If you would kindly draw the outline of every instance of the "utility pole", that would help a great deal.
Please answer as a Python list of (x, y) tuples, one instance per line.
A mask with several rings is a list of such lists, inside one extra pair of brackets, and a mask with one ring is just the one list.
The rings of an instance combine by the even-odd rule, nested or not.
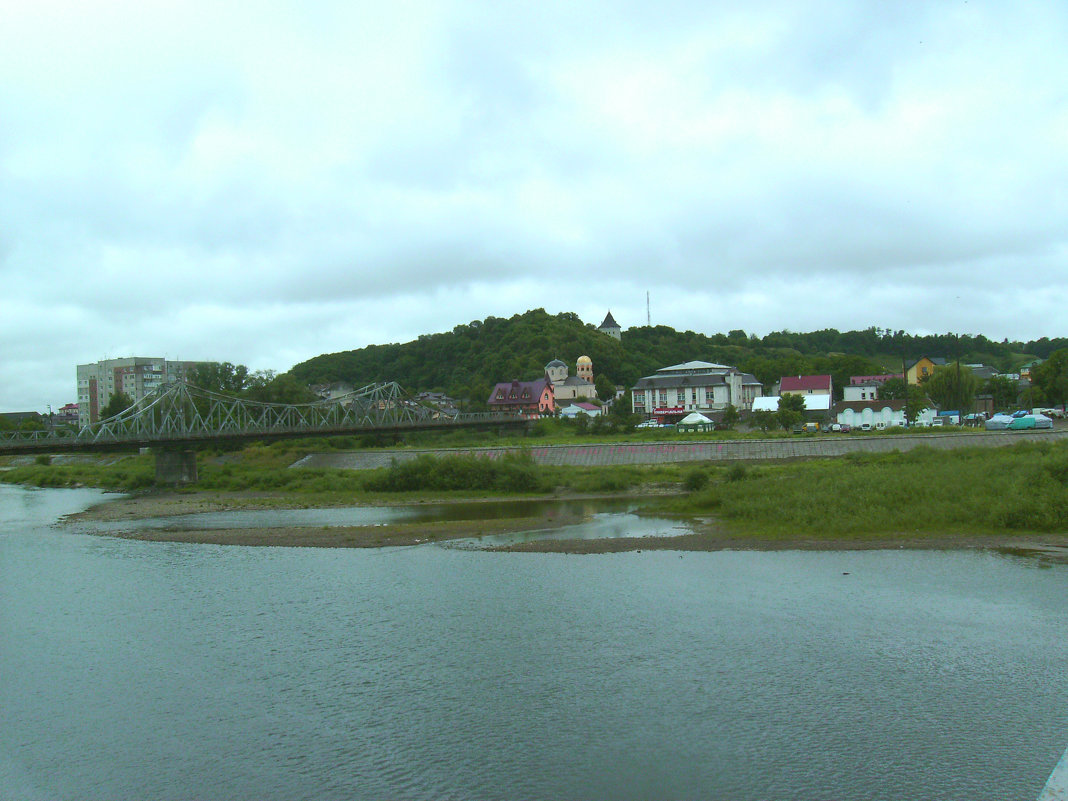
[(904, 333), (902, 334), (901, 345), (902, 371), (902, 375), (904, 386), (904, 399), (905, 403), (904, 408), (906, 427), (910, 427), (911, 423), (909, 416), (909, 386), (907, 374)]

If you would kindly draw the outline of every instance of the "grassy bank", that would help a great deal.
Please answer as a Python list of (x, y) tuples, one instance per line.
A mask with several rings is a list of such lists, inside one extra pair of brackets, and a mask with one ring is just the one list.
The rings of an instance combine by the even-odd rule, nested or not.
[[(651, 487), (676, 486), (682, 481), (684, 468), (676, 465), (635, 465), (608, 467), (553, 467), (536, 465), (530, 457), (521, 453), (493, 459), (459, 455), (439, 458), (424, 456), (375, 470), (355, 470), (288, 467), (306, 454), (306, 448), (297, 449), (293, 443), (276, 443), (230, 451), (203, 451), (197, 454), (199, 480), (195, 486), (177, 490), (185, 493), (222, 492), (268, 493), (282, 498), (299, 499), (299, 505), (354, 503), (454, 497), (495, 497), (553, 493), (612, 493)], [(50, 463), (21, 464), (0, 472), (0, 481), (42, 487), (90, 486), (119, 491), (141, 491), (155, 488), (153, 455), (132, 455), (91, 462), (70, 463), (57, 459)]]
[(903, 453), (873, 454), (857, 453), (841, 458), (772, 465), (693, 468), (685, 475), (691, 493), (664, 503), (665, 507), (676, 514), (711, 515), (736, 532), (770, 538), (859, 539), (901, 535), (997, 534), (1019, 532), (1068, 533), (1068, 443), (1023, 443), (1007, 448), (973, 448), (945, 451), (922, 447)]
[[(733, 536), (773, 541), (874, 541), (891, 537), (928, 538), (1035, 533), (1068, 535), (1068, 442), (1027, 442), (1004, 448), (977, 447), (945, 451), (921, 447), (902, 453), (857, 453), (844, 457), (797, 462), (586, 467), (542, 467), (523, 454), (492, 460), (467, 456), (421, 457), (386, 468), (366, 471), (290, 467), (307, 449), (295, 443), (278, 443), (232, 451), (203, 451), (198, 456), (199, 484), (180, 492), (203, 497), (221, 494), (250, 493), (256, 506), (303, 507), (572, 493), (582, 494), (683, 492), (658, 503), (657, 512), (710, 519)], [(44, 487), (91, 486), (127, 491), (150, 490), (155, 485), (153, 456), (137, 455), (90, 463), (37, 463), (17, 465), (0, 474), (1, 480)]]

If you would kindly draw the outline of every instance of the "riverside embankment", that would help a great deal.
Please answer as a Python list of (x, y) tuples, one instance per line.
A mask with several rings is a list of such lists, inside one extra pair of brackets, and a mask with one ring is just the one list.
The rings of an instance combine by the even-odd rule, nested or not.
[(373, 469), (414, 459), (422, 455), (469, 455), (498, 458), (508, 453), (523, 452), (537, 464), (552, 466), (584, 466), (588, 467), (718, 461), (764, 461), (842, 456), (851, 453), (884, 453), (910, 450), (922, 446), (942, 450), (970, 447), (1004, 447), (1027, 441), (1061, 442), (1068, 438), (1068, 428), (1039, 431), (957, 432), (942, 434), (916, 434), (886, 435), (878, 434), (832, 435), (818, 437), (800, 436), (789, 439), (713, 439), (691, 442), (619, 443), (447, 449), (401, 449), (311, 453), (291, 466), (306, 468)]

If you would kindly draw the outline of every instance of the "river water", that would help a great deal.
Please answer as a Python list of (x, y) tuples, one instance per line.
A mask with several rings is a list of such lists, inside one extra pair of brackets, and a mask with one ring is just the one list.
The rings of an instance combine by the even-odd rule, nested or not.
[(100, 498), (93, 490), (30, 490), (0, 485), (0, 799), (650, 799), (1035, 799), (1068, 741), (1068, 565), (986, 552), (637, 552), (588, 556), (470, 551), (433, 545), (371, 550), (252, 548), (141, 542), (80, 534), (50, 524)]

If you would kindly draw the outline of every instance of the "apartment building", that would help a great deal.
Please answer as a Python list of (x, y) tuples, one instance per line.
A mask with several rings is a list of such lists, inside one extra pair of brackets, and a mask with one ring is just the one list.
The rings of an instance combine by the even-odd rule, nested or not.
[(184, 377), (187, 372), (202, 362), (172, 361), (156, 357), (127, 357), (100, 361), (89, 364), (77, 365), (77, 389), (78, 423), (84, 425), (95, 423), (100, 419), (100, 411), (106, 407), (113, 395), (122, 392), (136, 402), (150, 394), (163, 384), (172, 382)]

